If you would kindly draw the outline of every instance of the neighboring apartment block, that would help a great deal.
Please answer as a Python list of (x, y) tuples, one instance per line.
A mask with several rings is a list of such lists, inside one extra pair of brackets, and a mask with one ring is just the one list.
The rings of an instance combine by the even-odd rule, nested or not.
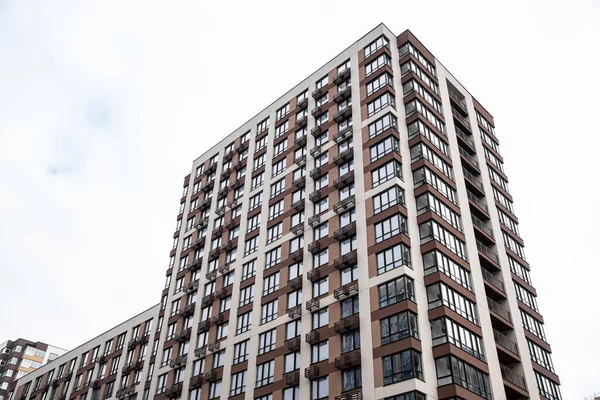
[[(193, 162), (191, 175), (186, 176), (162, 300), (155, 312), (137, 320), (138, 332), (127, 331), (127, 347), (119, 350), (120, 362), (113, 369), (113, 345), (98, 340), (86, 347), (86, 358), (75, 351), (21, 380), (13, 395), (18, 399), (168, 399), (352, 400), (493, 399), (561, 399), (559, 386), (524, 252), (492, 117), (408, 30), (398, 37), (381, 24)], [(147, 317), (157, 320), (151, 329), (140, 322)], [(111, 338), (125, 330), (114, 328)]]
[(67, 351), (41, 342), (35, 342), (20, 338), (15, 340), (9, 340), (0, 344), (0, 400), (5, 400), (12, 382), (18, 379), (51, 361)]

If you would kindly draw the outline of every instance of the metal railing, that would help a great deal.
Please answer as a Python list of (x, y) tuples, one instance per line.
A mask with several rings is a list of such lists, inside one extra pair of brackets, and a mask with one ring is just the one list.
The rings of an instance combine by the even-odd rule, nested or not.
[(500, 365), (501, 372), (503, 379), (511, 383), (524, 390), (527, 390), (526, 382), (524, 377), (518, 373), (511, 369), (501, 364)]
[(497, 254), (492, 250), (488, 247), (479, 241), (477, 239), (477, 243), (476, 241), (478, 251), (485, 255), (487, 257), (493, 260), (494, 262), (499, 263), (499, 258)]
[(456, 126), (455, 125), (455, 129), (457, 136), (464, 140), (466, 143), (474, 149), (475, 149), (475, 145), (473, 139), (470, 138), (463, 130)]
[(495, 276), (490, 272), (484, 269), (482, 269), (482, 271), (483, 279), (504, 293), (506, 293), (505, 290), (505, 286), (503, 281)]
[(463, 173), (465, 177), (477, 187), (481, 189), (482, 191), (484, 190), (483, 183), (474, 175), (468, 171), (464, 168), (463, 169)]
[(474, 215), (472, 215), (472, 220), (473, 224), (482, 230), (491, 237), (494, 237), (492, 228), (490, 227), (483, 221)]
[(471, 192), (467, 190), (467, 195), (469, 200), (470, 200), (485, 211), (486, 213), (490, 213), (487, 205), (484, 200), (479, 198)]
[(495, 328), (493, 331), (494, 335), (494, 339), (497, 344), (514, 354), (519, 355), (518, 347), (516, 342), (510, 339), (505, 335), (499, 331), (498, 332)]
[(472, 164), (478, 169), (479, 169), (479, 163), (475, 157), (466, 151), (466, 150), (459, 146), (459, 153), (464, 157)]
[(500, 304), (493, 300), (488, 297), (487, 300), (489, 309), (506, 320), (510, 322), (512, 322), (511, 316), (509, 310), (500, 305)]
[(471, 129), (471, 126), (469, 120), (461, 115), (454, 107), (451, 107), (453, 116), (458, 120), (465, 126), (469, 129)]

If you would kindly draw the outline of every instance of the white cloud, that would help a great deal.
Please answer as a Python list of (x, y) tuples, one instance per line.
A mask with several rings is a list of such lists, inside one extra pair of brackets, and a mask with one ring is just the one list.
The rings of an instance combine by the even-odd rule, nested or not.
[(197, 156), (381, 21), (398, 34), (409, 27), (495, 116), (523, 234), (558, 371), (562, 378), (564, 398), (577, 398), (598, 389), (600, 349), (597, 339), (595, 283), (599, 277), (593, 251), (598, 248), (597, 155), (599, 140), (596, 131), (598, 50), (598, 5), (582, 2), (532, 2), (472, 3), (374, 2), (372, 11), (362, 2), (341, 1), (269, 2), (35, 2), (12, 1), (0, 4), (0, 259), (5, 302), (0, 338), (27, 337), (70, 348), (159, 301), (182, 181)]

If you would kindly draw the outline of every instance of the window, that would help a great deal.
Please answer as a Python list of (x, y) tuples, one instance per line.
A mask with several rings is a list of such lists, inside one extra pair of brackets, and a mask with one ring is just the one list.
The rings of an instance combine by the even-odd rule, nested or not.
[(397, 118), (393, 114), (389, 113), (369, 124), (368, 128), (369, 132), (369, 138), (371, 139), (376, 136), (391, 128), (397, 130)]
[(408, 337), (413, 337), (419, 339), (418, 332), (417, 316), (409, 311), (405, 311), (380, 320), (381, 340), (382, 345), (388, 344)]
[(298, 306), (302, 304), (302, 292), (300, 288), (299, 290), (293, 291), (295, 292), (288, 293), (287, 302), (287, 308), (288, 310), (296, 306)]
[(423, 167), (413, 172), (413, 177), (415, 188), (417, 188), (425, 184), (428, 184), (432, 186), (441, 194), (452, 202), (457, 205), (455, 192), (453, 188), (452, 188), (427, 167)]
[(384, 384), (386, 385), (406, 380), (415, 378), (423, 380), (422, 366), (421, 361), (421, 355), (413, 350), (407, 350), (388, 356), (383, 357), (383, 366)]
[(415, 113), (418, 113), (422, 115), (436, 128), (443, 134), (445, 134), (445, 126), (443, 122), (419, 100), (415, 98), (415, 99), (406, 104), (405, 105), (405, 110), (407, 117)]
[(420, 84), (417, 80), (412, 79), (407, 82), (403, 84), (403, 92), (404, 96), (414, 92), (418, 93), (429, 105), (435, 109), (438, 113), (443, 114), (441, 103), (434, 98), (425, 88), (424, 86)]
[(281, 273), (277, 272), (264, 278), (263, 289), (263, 296), (265, 296), (269, 294), (274, 292), (279, 289), (280, 274)]
[(407, 299), (415, 302), (414, 291), (414, 282), (409, 276), (404, 275), (396, 279), (385, 283), (378, 286), (380, 307), (380, 309)]
[(237, 364), (246, 361), (248, 358), (249, 352), (248, 350), (249, 340), (245, 340), (234, 345), (234, 353), (233, 364)]
[(240, 289), (240, 296), (239, 307), (241, 307), (254, 301), (254, 284), (251, 285), (244, 288)]
[(319, 225), (315, 228), (314, 229), (314, 240), (316, 241), (328, 236), (328, 221), (324, 223)]
[(399, 57), (402, 58), (408, 54), (412, 54), (432, 75), (436, 76), (435, 66), (425, 58), (425, 56), (419, 51), (409, 42), (399, 47)]
[(217, 340), (219, 340), (227, 337), (228, 333), (228, 326), (229, 326), (228, 322), (224, 322), (226, 323), (219, 324), (217, 327)]
[(328, 277), (325, 277), (325, 278), (318, 280), (313, 283), (313, 298), (320, 297), (320, 296), (328, 294), (329, 290), (328, 281)]
[(369, 118), (374, 115), (381, 110), (388, 106), (391, 106), (395, 108), (395, 97), (391, 93), (387, 92), (376, 98), (367, 104), (367, 114)]
[(263, 193), (261, 192), (249, 198), (249, 211), (251, 211), (261, 206), (262, 204), (262, 197)]
[(544, 331), (543, 324), (532, 316), (520, 308), (521, 318), (524, 328), (542, 340), (546, 341), (545, 333)]
[(379, 37), (374, 41), (364, 48), (364, 58), (367, 58), (378, 50), (383, 47), (388, 47), (389, 49), (389, 43), (388, 39), (384, 36), (383, 35)]
[(242, 265), (242, 281), (246, 280), (255, 275), (256, 271), (256, 260), (252, 260), (252, 261), (247, 262)]
[(462, 259), (467, 260), (465, 245), (463, 242), (434, 220), (430, 220), (418, 226), (419, 228), (421, 244), (434, 240), (442, 244), (451, 251)]
[(500, 209), (497, 209), (499, 217), (500, 222), (505, 226), (512, 232), (518, 236), (519, 234), (518, 223), (516, 222), (510, 217)]
[(395, 177), (402, 179), (402, 174), (401, 165), (398, 161), (393, 160), (376, 169), (371, 172), (372, 178), (372, 187), (374, 188)]
[(284, 358), (284, 373), (288, 373), (299, 369), (300, 367), (300, 355), (299, 351), (294, 353), (286, 354)]
[(325, 198), (321, 200), (314, 204), (314, 211), (315, 215), (317, 215), (327, 211), (328, 209), (328, 197), (325, 197)]
[[(287, 149), (287, 142), (288, 141), (284, 140), (274, 146), (274, 153), (273, 158), (274, 158), (285, 152)], [(280, 125), (277, 129), (276, 135), (281, 127)], [(285, 126), (286, 128), (287, 131), (287, 120), (286, 122), (283, 126)]]
[(276, 328), (268, 331), (264, 332), (259, 335), (259, 347), (258, 354), (260, 355), (266, 353), (275, 349), (276, 345)]
[(421, 81), (425, 83), (433, 92), (439, 95), (439, 87), (416, 63), (410, 60), (401, 65), (401, 72), (402, 76), (410, 72), (412, 72), (421, 79)]
[(453, 181), (453, 174), (452, 167), (447, 163), (426, 145), (424, 143), (420, 143), (410, 148), (411, 160), (411, 164), (423, 158), (429, 161), (440, 171), (446, 176)]
[(251, 325), (252, 310), (248, 312), (243, 314), (237, 317), (237, 323), (236, 334), (240, 334), (249, 330)]
[(507, 234), (506, 232), (502, 231), (503, 240), (506, 247), (507, 248), (512, 251), (522, 259), (525, 260), (525, 256), (524, 247), (520, 245), (517, 241)]
[(345, 226), (349, 224), (350, 224), (356, 220), (356, 211), (354, 208), (350, 210), (339, 215), (340, 222), (340, 226)]
[(342, 391), (346, 391), (351, 390), (362, 387), (361, 366), (357, 367), (351, 368), (342, 371)]
[(478, 324), (478, 316), (475, 304), (460, 294), (443, 283), (440, 282), (427, 287), (427, 292), (429, 307), (431, 309), (444, 305), (462, 316), (473, 323)]
[(251, 190), (253, 190), (263, 185), (264, 181), (264, 172), (262, 172), (252, 177), (251, 182)]
[(328, 78), (328, 76), (326, 75), (316, 82), (315, 87), (316, 85), (316, 89), (320, 89), (322, 88), (329, 83)]
[(328, 398), (329, 394), (329, 385), (328, 377), (323, 378), (311, 381), (311, 400), (316, 400), (326, 398)]
[(285, 171), (286, 167), (286, 160), (285, 158), (272, 165), (272, 177), (274, 177)]
[(263, 324), (271, 321), (277, 318), (277, 316), (278, 300), (276, 299), (261, 306), (261, 319), (260, 323)]
[(384, 66), (391, 66), (391, 59), (389, 55), (384, 53), (385, 54), (382, 54), (373, 61), (368, 64), (366, 64), (365, 69), (365, 76), (368, 76)]
[[(301, 263), (297, 263), (290, 265), (288, 269), (288, 280), (291, 280), (297, 277), (302, 275), (303, 271), (303, 264)], [(291, 248), (289, 252), (292, 252)]]
[(408, 125), (408, 135), (409, 139), (413, 138), (417, 135), (422, 135), (445, 155), (449, 156), (448, 146), (445, 141), (440, 138), (437, 134), (421, 121), (418, 120)]
[(313, 255), (313, 268), (317, 268), (321, 266), (323, 266), (329, 263), (328, 250), (329, 249), (326, 249)]
[(400, 214), (396, 214), (392, 216), (379, 222), (374, 225), (375, 235), (375, 242), (379, 243), (401, 233), (406, 235), (408, 234), (407, 227), (406, 218)]
[(261, 387), (273, 383), (274, 379), (274, 362), (272, 359), (271, 361), (261, 364), (257, 366), (257, 370), (256, 387)]
[(312, 346), (311, 359), (311, 363), (317, 363), (329, 359), (329, 349), (328, 342), (327, 340)]
[(257, 251), (258, 247), (258, 240), (259, 236), (256, 236), (245, 241), (245, 251), (244, 256), (246, 256), (253, 253)]
[(351, 332), (347, 332), (341, 335), (341, 352), (346, 353), (360, 348), (360, 330), (356, 330)]
[(327, 172), (316, 179), (315, 180), (315, 190), (320, 190), (327, 186), (328, 185), (328, 181), (329, 177)]
[(257, 128), (256, 130), (257, 134), (262, 132), (269, 128), (269, 117), (268, 117), (257, 124)]
[(354, 266), (346, 268), (340, 271), (341, 279), (341, 284), (344, 285), (358, 280), (358, 267), (359, 266), (355, 265)]
[(304, 240), (303, 236), (300, 236), (290, 240), (289, 245), (289, 253), (290, 253), (303, 249), (304, 245)]
[(264, 153), (254, 159), (254, 163), (253, 170), (256, 170), (264, 166), (266, 157)]
[(436, 364), (437, 382), (438, 386), (442, 386), (454, 383), (485, 399), (492, 399), (490, 384), (488, 375), (475, 368), (461, 360), (453, 356), (449, 356), (436, 359)]
[(288, 114), (290, 110), (290, 105), (288, 102), (287, 104), (280, 108), (276, 111), (276, 121), (280, 120)]
[(221, 395), (221, 391), (222, 381), (220, 380), (215, 382), (214, 382), (209, 385), (209, 400), (218, 399), (220, 399)]
[(462, 226), (460, 216), (457, 214), (449, 207), (431, 193), (427, 193), (416, 198), (417, 208), (417, 215), (420, 215), (428, 211), (432, 211), (443, 219), (459, 231), (462, 232)]
[(367, 83), (366, 88), (366, 95), (367, 97), (383, 87), (387, 85), (393, 86), (393, 80), (392, 76), (388, 72), (384, 72), (384, 73), (380, 75), (371, 81)]
[(370, 147), (370, 161), (374, 162), (388, 154), (392, 152), (395, 152), (399, 154), (399, 141), (395, 136), (390, 136), (385, 139)]
[(359, 301), (358, 296), (354, 296), (354, 297), (346, 299), (341, 302), (341, 314), (342, 318), (346, 318), (359, 312)]
[(281, 247), (279, 246), (265, 253), (265, 270), (273, 267), (281, 262)]
[(266, 244), (269, 244), (281, 238), (283, 234), (283, 222), (281, 222), (267, 229), (267, 237)]
[(286, 324), (286, 340), (287, 340), (300, 336), (301, 332), (301, 322), (300, 320), (296, 320), (290, 322)]
[(285, 179), (281, 179), (270, 186), (270, 198), (273, 198), (277, 196), (285, 191)]
[(542, 396), (550, 400), (561, 400), (562, 398), (560, 391), (559, 385), (547, 378), (543, 375), (536, 371), (534, 371), (539, 392)]
[(405, 199), (404, 190), (398, 186), (395, 185), (390, 188), (374, 196), (373, 197), (373, 202), (374, 214), (379, 213), (397, 204), (405, 205)]
[(247, 371), (244, 370), (238, 373), (232, 374), (231, 381), (230, 396), (235, 396), (246, 392), (246, 377)]
[(324, 326), (327, 326), (329, 322), (328, 317), (328, 308), (324, 308), (322, 309), (317, 311), (312, 314), (312, 330), (317, 329)]
[(213, 369), (219, 368), (220, 367), (224, 365), (225, 359), (225, 350), (213, 354)]
[(534, 310), (534, 311), (539, 312), (536, 297), (535, 295), (516, 282), (514, 282), (514, 285), (517, 299), (522, 302), (527, 306)]
[(424, 274), (428, 275), (438, 271), (441, 272), (470, 291), (472, 291), (472, 286), (470, 272), (458, 264), (442, 253), (437, 250), (432, 251), (423, 255)]
[(167, 374), (163, 374), (163, 375), (158, 376), (157, 383), (157, 388), (156, 393), (157, 395), (161, 394), (166, 391), (167, 379)]
[(480, 124), (489, 132), (493, 135), (495, 135), (494, 127), (481, 113), (477, 112), (476, 113), (477, 119)]
[(485, 361), (483, 346), (481, 338), (469, 330), (450, 319), (444, 317), (431, 321), (432, 341), (433, 346), (449, 343), (454, 345), (480, 360)]

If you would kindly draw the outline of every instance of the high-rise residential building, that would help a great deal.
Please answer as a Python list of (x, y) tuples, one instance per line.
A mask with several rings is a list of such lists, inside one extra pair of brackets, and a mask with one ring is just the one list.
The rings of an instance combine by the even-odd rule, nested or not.
[(53, 360), (66, 352), (66, 350), (40, 342), (35, 342), (21, 338), (14, 340), (10, 340), (0, 343), (0, 400), (5, 400), (12, 382)]
[[(126, 349), (94, 341), (95, 357), (70, 354), (20, 380), (14, 398), (35, 400), (104, 398), (213, 400), (218, 398), (274, 400), (317, 399), (355, 400), (366, 399), (415, 400), (434, 399), (561, 399), (560, 391), (524, 251), (492, 116), (409, 30), (396, 37), (385, 25), (379, 25), (193, 162), (192, 171), (185, 179), (161, 304), (143, 318), (157, 321), (148, 329), (136, 324), (138, 332), (128, 331)], [(68, 360), (74, 359), (68, 378), (53, 381)], [(109, 370), (106, 362), (121, 357)], [(49, 386), (58, 388), (49, 398)]]

